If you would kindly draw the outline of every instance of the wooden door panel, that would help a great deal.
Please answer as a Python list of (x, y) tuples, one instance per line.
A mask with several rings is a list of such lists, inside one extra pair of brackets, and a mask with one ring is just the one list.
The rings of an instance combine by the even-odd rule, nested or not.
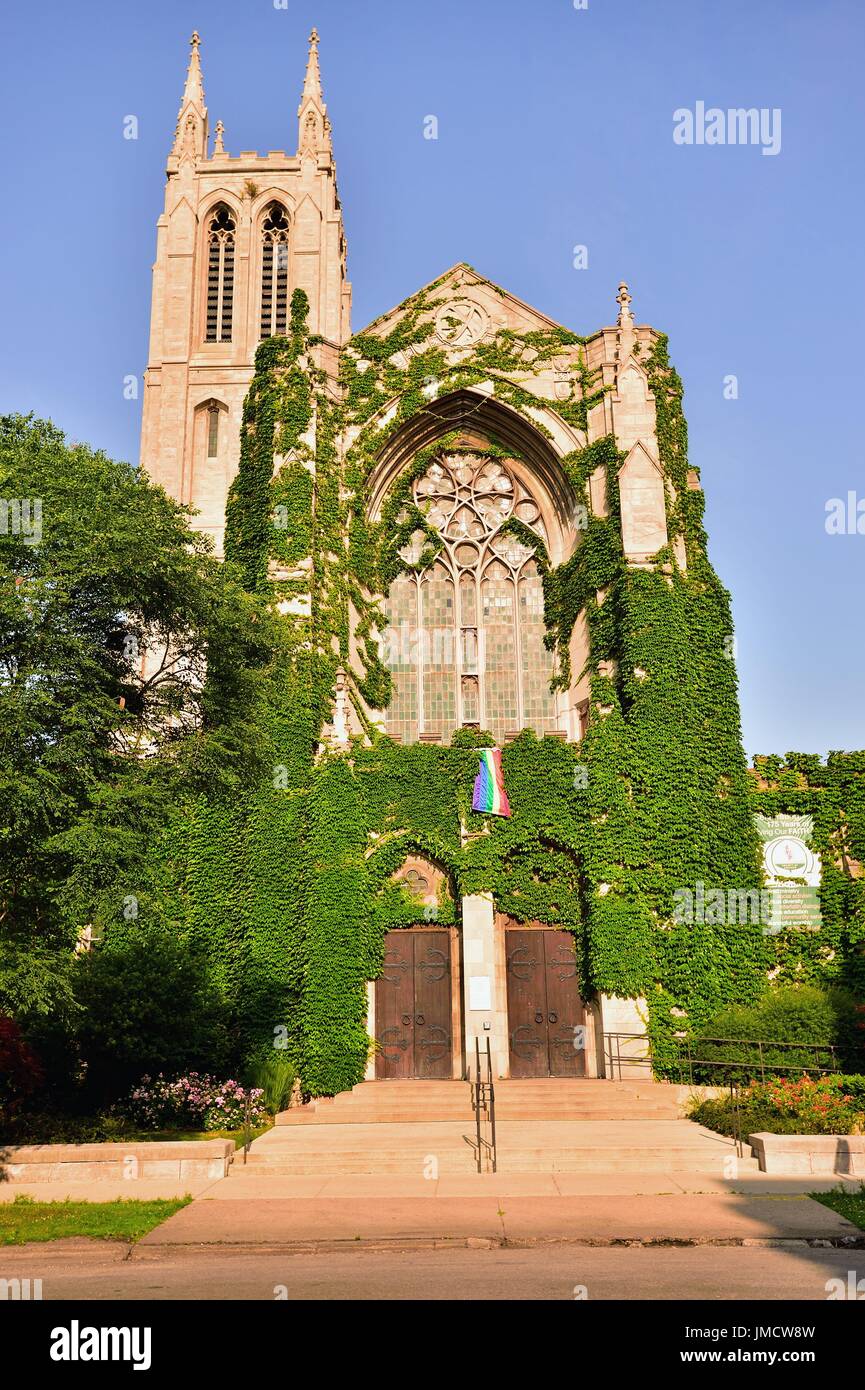
[(448, 1079), (452, 1074), (452, 1040), (450, 941), (448, 932), (421, 931), (414, 935), (414, 1076), (423, 1079)]
[(408, 1079), (413, 1075), (414, 1057), (414, 964), (413, 941), (410, 933), (405, 931), (391, 931), (386, 935), (383, 971), (376, 982), (375, 999), (375, 1030), (378, 1047), (376, 1055), (376, 1077), (380, 1079)]
[(566, 931), (545, 930), (543, 934), (544, 946), (549, 1074), (553, 1076), (585, 1076), (586, 1052), (583, 1033), (576, 1031), (584, 1028), (585, 1012), (580, 995), (574, 936)]
[(546, 989), (543, 933), (535, 931), (506, 930), (508, 1020), (510, 1063), (510, 1076), (517, 1078), (539, 1077), (549, 1074), (546, 1022)]
[(383, 969), (375, 984), (375, 1033), (378, 1044), (375, 1069), (377, 1079), (449, 1079), (452, 1075), (452, 997), (450, 935), (445, 931), (403, 929), (387, 933)]

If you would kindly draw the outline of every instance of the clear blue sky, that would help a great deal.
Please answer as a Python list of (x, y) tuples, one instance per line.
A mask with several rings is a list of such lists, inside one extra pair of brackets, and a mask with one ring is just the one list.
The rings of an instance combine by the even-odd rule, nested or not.
[[(747, 752), (865, 748), (864, 535), (826, 535), (826, 499), (865, 490), (861, 429), (863, 306), (863, 48), (865, 7), (860, 0), (594, 0), (582, 11), (569, 0), (288, 0), (284, 10), (267, 0), (149, 0), (143, 5), (45, 3), (5, 7), (0, 38), (6, 68), (0, 104), (7, 167), (1, 279), (0, 409), (32, 410), (117, 457), (137, 458), (140, 403), (123, 400), (122, 379), (145, 368), (155, 224), (193, 27), (199, 28), (210, 121), (224, 120), (228, 150), (293, 148), (308, 29), (317, 24), (348, 233), (355, 329), (461, 259), (582, 334), (613, 321), (617, 282), (629, 280), (636, 319), (670, 333), (671, 354), (685, 381), (692, 461), (701, 468), (712, 559), (733, 596)], [(782, 152), (767, 158), (758, 147), (675, 145), (672, 112), (697, 103), (782, 109)], [(133, 113), (141, 124), (137, 142), (122, 139), (123, 118)], [(439, 140), (422, 139), (423, 118), (438, 116)], [(572, 268), (575, 244), (588, 246), (589, 269)], [(723, 378), (738, 376), (739, 400), (723, 399)]]

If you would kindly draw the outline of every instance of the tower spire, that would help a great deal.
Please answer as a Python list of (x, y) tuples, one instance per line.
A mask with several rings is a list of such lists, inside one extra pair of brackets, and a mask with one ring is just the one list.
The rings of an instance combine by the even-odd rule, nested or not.
[(298, 153), (317, 153), (331, 150), (330, 132), (331, 128), (323, 96), (318, 53), (319, 35), (314, 27), (309, 35), (309, 50), (303, 90), (298, 111), (299, 126), (298, 141)]
[(206, 157), (208, 127), (199, 49), (201, 40), (197, 30), (192, 33), (190, 41), (191, 50), (172, 151), (172, 155), (180, 159), (186, 155), (196, 158)]
[(635, 325), (631, 309), (632, 297), (627, 283), (623, 280), (619, 285), (616, 300), (619, 306), (617, 321), (618, 333), (617, 357), (620, 367), (630, 358), (636, 340)]
[(323, 99), (318, 54), (319, 35), (316, 28), (312, 28), (309, 38), (309, 49), (307, 66), (302, 97), (302, 102), (310, 96), (323, 105)]
[(627, 323), (633, 323), (633, 316), (630, 309), (630, 305), (632, 301), (632, 297), (629, 292), (629, 288), (626, 282), (622, 281), (619, 285), (616, 301), (619, 305), (618, 324), (620, 328)]

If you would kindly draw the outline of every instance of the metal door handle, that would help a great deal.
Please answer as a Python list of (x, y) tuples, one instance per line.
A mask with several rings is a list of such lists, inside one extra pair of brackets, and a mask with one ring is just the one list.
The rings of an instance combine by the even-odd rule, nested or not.
[(415, 1020), (418, 1025), (423, 1025), (425, 1022), (425, 1017), (421, 1014), (417, 1014)]
[(558, 1021), (558, 1017), (557, 1013), (553, 1012), (549, 1014), (549, 1022), (554, 1024)]
[(403, 1026), (410, 1026), (412, 1021), (411, 1016), (407, 1015), (403, 1015), (401, 1018), (401, 1022)]
[(535, 1022), (540, 1025), (543, 1021), (543, 1012), (535, 1012)]

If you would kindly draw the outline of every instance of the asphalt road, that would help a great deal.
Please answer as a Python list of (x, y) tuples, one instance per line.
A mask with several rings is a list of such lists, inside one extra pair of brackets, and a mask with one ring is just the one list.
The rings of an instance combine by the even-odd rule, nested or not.
[(304, 1254), (270, 1248), (139, 1248), (130, 1256), (126, 1247), (73, 1242), (0, 1249), (0, 1278), (41, 1278), (43, 1300), (365, 1300), (545, 1300), (604, 1299), (653, 1300), (828, 1300), (827, 1280), (865, 1277), (865, 1250), (703, 1246), (679, 1248), (597, 1248), (575, 1245), (551, 1245), (520, 1249), (351, 1249)]

